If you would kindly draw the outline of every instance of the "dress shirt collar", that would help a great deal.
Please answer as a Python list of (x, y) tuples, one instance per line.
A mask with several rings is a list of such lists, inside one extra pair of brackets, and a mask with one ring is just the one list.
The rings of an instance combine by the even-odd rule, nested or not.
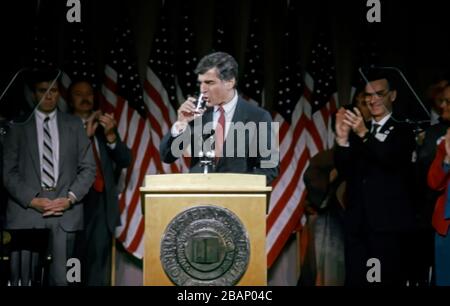
[(391, 118), (392, 113), (390, 113), (387, 115), (379, 121), (378, 122), (373, 119), (371, 121), (372, 125), (375, 124), (377, 124), (379, 126), (378, 131), (382, 128), (387, 121)]
[(56, 109), (50, 113), (45, 113), (37, 109), (36, 109), (35, 113), (37, 118), (38, 118), (42, 121), (44, 121), (46, 117), (49, 117), (49, 120), (53, 120), (56, 116), (57, 111)]
[[(234, 95), (230, 102), (223, 104), (222, 106), (225, 112), (225, 114), (227, 114), (234, 109), (237, 103), (238, 99), (237, 91), (235, 89), (234, 94)], [(218, 111), (218, 110), (220, 106), (215, 105), (214, 108), (214, 112)]]

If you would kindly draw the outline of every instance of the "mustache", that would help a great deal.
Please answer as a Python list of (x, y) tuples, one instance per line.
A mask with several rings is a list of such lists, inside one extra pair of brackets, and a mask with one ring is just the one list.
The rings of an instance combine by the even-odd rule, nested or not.
[(80, 103), (81, 105), (86, 104), (84, 105), (89, 105), (93, 104), (93, 101), (87, 100), (88, 99), (83, 99)]

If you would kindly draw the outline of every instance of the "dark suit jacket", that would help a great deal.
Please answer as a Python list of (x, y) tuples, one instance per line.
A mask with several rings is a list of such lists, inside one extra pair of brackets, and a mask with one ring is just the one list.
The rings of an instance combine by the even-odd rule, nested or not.
[[(32, 199), (39, 196), (41, 192), (41, 171), (35, 118), (33, 114), (25, 124), (13, 124), (5, 140), (3, 156), (4, 166), (3, 177), (5, 186), (10, 196), (8, 201), (6, 226), (10, 229), (44, 228), (44, 217), (34, 209), (29, 207)], [(57, 112), (57, 122), (59, 137), (59, 175), (55, 193), (55, 197), (67, 197), (69, 191), (72, 191), (80, 201), (88, 191), (94, 180), (95, 174), (95, 163), (90, 142), (79, 118), (62, 112)], [(64, 213), (61, 217), (57, 217), (62, 228), (67, 231), (73, 231), (82, 229), (83, 223), (83, 209), (81, 203), (77, 203)]]
[(335, 159), (337, 170), (347, 182), (347, 192), (348, 202), (344, 218), (347, 232), (357, 233), (363, 231), (387, 232), (392, 231), (406, 231), (414, 228), (414, 216), (411, 193), (412, 163), (412, 155), (415, 145), (415, 137), (411, 128), (407, 125), (395, 122), (391, 117), (378, 133), (386, 135), (384, 141), (380, 141), (370, 134), (365, 141), (351, 132), (349, 141), (351, 146), (347, 147), (336, 146)]
[(118, 197), (118, 191), (116, 181), (116, 171), (129, 166), (131, 162), (132, 158), (131, 150), (121, 141), (119, 136), (117, 136), (117, 140), (114, 150), (108, 147), (106, 138), (102, 130), (99, 128), (96, 133), (97, 142), (99, 147), (99, 152), (105, 184), (105, 190), (104, 194), (105, 198), (105, 211), (109, 230), (113, 233), (116, 226), (120, 225)]
[[(266, 176), (268, 185), (275, 179), (278, 174), (278, 167), (279, 159), (277, 146), (270, 142), (272, 121), (270, 114), (263, 109), (238, 98), (232, 121), (234, 123), (242, 122), (244, 125), (250, 123), (256, 123), (257, 129), (256, 133), (245, 131), (245, 141), (243, 141), (244, 154), (240, 155), (237, 151), (238, 141), (243, 140), (243, 137), (237, 137), (238, 133), (231, 133), (231, 128), (224, 143), (224, 157), (220, 158), (216, 166), (215, 172), (220, 172), (224, 173), (229, 172), (238, 173), (261, 174)], [(203, 172), (198, 155), (199, 144), (202, 140), (202, 136), (195, 130), (194, 123), (201, 119), (201, 126), (212, 122), (213, 114), (213, 107), (207, 109), (202, 117), (196, 119), (189, 124), (190, 128), (184, 132), (190, 134), (189, 140), (191, 145), (191, 157), (190, 172), (194, 173)], [(171, 151), (171, 146), (175, 139), (169, 131), (163, 138), (160, 145), (160, 151), (161, 159), (166, 163), (171, 163), (181, 156), (174, 156)], [(251, 155), (252, 148), (257, 148), (259, 144), (258, 138), (261, 131), (258, 125), (260, 123), (265, 123), (267, 138), (263, 147), (267, 147), (271, 154), (265, 157), (258, 148), (256, 155)], [(227, 143), (229, 147), (234, 148), (234, 153), (227, 157), (227, 151), (230, 153), (227, 149)], [(233, 145), (231, 139), (234, 138)], [(179, 149), (183, 149), (181, 144)], [(182, 137), (185, 135), (181, 135), (177, 137)]]
[[(0, 229), (2, 229), (4, 225), (4, 222), (6, 214), (6, 205), (8, 196), (5, 187), (4, 189), (3, 179), (1, 175), (0, 177)], [(0, 119), (0, 173), (4, 172), (3, 171), (3, 146), (4, 138), (8, 131), (9, 126), (6, 120)]]

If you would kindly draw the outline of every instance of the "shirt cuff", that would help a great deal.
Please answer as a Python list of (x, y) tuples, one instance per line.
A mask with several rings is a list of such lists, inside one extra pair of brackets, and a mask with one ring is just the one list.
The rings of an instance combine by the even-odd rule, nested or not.
[(174, 123), (171, 129), (171, 135), (172, 137), (176, 137), (183, 133), (186, 129), (188, 124), (183, 122), (178, 121)]
[(339, 144), (336, 140), (336, 145), (340, 147), (350, 147), (350, 145), (349, 141), (346, 142), (342, 144)]
[(68, 194), (68, 196), (73, 202), (74, 203), (78, 202), (78, 199), (75, 194), (71, 191), (69, 191)]

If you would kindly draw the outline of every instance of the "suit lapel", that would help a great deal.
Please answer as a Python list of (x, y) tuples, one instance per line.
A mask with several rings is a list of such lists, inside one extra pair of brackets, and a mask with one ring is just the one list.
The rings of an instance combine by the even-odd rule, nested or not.
[(41, 175), (40, 160), (38, 142), (37, 129), (35, 117), (35, 114), (33, 113), (30, 120), (29, 121), (26, 126), (26, 137), (28, 144), (29, 150), (28, 150), (33, 164), (35, 169), (36, 174), (38, 177), (40, 182), (41, 178)]
[(246, 107), (245, 103), (249, 103), (238, 98), (237, 104), (236, 105), (234, 114), (232, 120), (233, 123), (242, 122), (245, 124), (247, 119), (247, 114)]
[(67, 141), (71, 136), (65, 127), (65, 123), (64, 121), (63, 114), (62, 113), (58, 111), (57, 114), (57, 123), (59, 139), (59, 179), (63, 173), (64, 166), (64, 158), (66, 155), (64, 151), (65, 151), (67, 143)]
[(214, 107), (211, 107), (207, 109), (203, 117), (201, 118), (205, 121), (201, 123), (204, 125), (202, 126), (204, 126), (210, 122), (212, 122), (213, 118)]
[(103, 130), (99, 131), (99, 129), (97, 129), (96, 134), (97, 145), (96, 148), (98, 152), (100, 160), (101, 168), (102, 171), (104, 171), (104, 166), (105, 162), (108, 157), (107, 146), (106, 142), (107, 142), (106, 138), (103, 132)]
[[(247, 123), (247, 119), (246, 102), (238, 98), (238, 99), (232, 119), (230, 123), (235, 124), (239, 122), (241, 122), (245, 125)], [(224, 141), (223, 147), (223, 151), (224, 157), (226, 154), (226, 145), (228, 140), (231, 136), (230, 137), (231, 126), (226, 137)], [(220, 158), (218, 162), (218, 166), (222, 163), (224, 159)], [(234, 138), (237, 136), (235, 135), (234, 134)], [(234, 139), (235, 142), (238, 140)]]
[(394, 122), (390, 117), (388, 120), (381, 128), (378, 132), (379, 133), (385, 133), (385, 131), (390, 130), (394, 129), (393, 128), (393, 124)]

